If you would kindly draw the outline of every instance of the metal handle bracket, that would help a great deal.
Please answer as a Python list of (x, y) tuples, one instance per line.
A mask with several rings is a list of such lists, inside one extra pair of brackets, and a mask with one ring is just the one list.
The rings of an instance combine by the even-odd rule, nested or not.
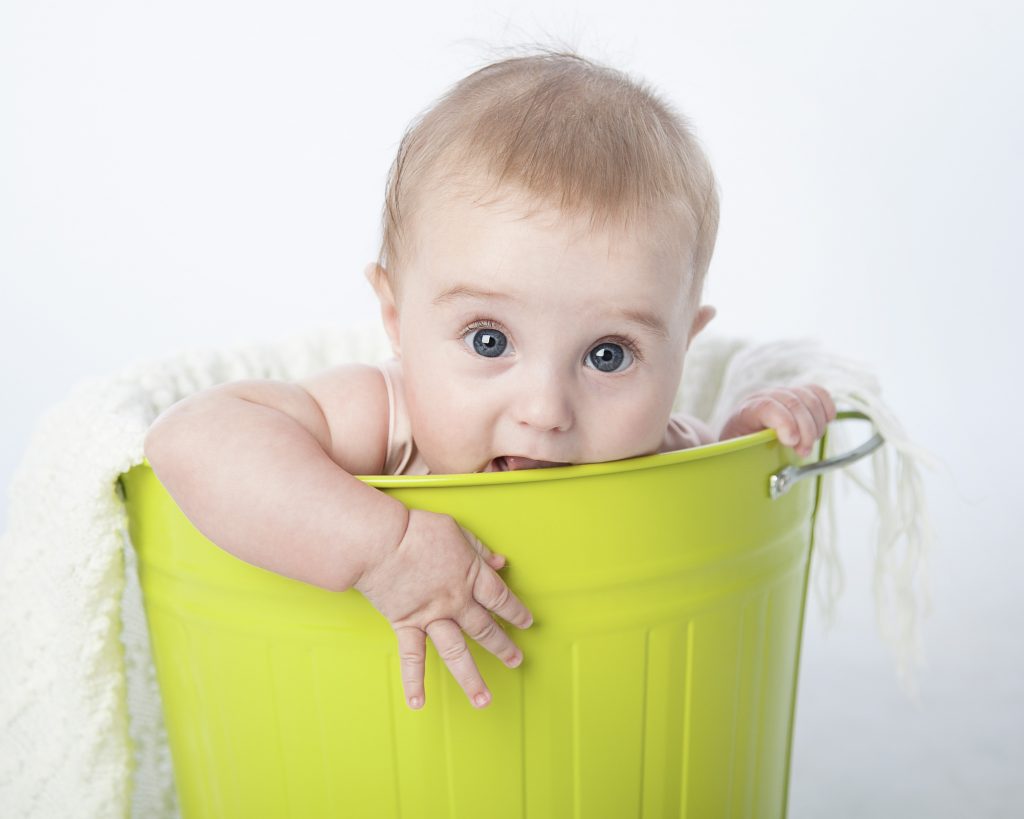
[[(884, 443), (884, 438), (876, 431), (875, 435), (863, 444), (847, 453), (815, 463), (801, 466), (787, 466), (769, 476), (769, 493), (772, 500), (784, 494), (798, 481), (804, 478), (848, 465), (872, 453)], [(851, 419), (872, 420), (866, 415), (858, 411), (845, 411), (837, 413), (835, 421)]]

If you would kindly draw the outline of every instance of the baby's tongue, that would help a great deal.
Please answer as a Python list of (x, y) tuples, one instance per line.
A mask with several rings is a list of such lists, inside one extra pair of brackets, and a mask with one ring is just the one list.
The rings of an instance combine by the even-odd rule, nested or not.
[(513, 456), (504, 456), (505, 468), (510, 471), (525, 469), (542, 468), (546, 468), (566, 465), (559, 463), (535, 460), (523, 457)]

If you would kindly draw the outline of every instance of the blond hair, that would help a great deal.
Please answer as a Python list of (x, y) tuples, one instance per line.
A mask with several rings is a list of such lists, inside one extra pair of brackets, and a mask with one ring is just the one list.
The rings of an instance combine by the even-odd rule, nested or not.
[(495, 191), (518, 187), (536, 202), (556, 206), (561, 213), (588, 215), (592, 230), (616, 219), (626, 229), (653, 217), (670, 222), (670, 240), (686, 255), (690, 299), (699, 298), (715, 244), (719, 214), (718, 196), (713, 172), (686, 119), (645, 85), (617, 70), (586, 59), (571, 51), (543, 49), (536, 53), (490, 63), (459, 81), (408, 126), (388, 175), (378, 263), (394, 286), (401, 267), (414, 256), (416, 215), (431, 193), (460, 191), (472, 181), (491, 180)]

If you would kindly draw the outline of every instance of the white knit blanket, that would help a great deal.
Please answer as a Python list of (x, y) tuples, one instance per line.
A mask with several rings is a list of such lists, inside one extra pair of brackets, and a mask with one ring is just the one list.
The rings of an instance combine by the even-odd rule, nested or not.
[[(149, 425), (164, 409), (189, 394), (226, 381), (253, 378), (295, 380), (345, 361), (379, 362), (391, 355), (383, 331), (375, 324), (346, 329), (324, 328), (275, 343), (230, 350), (194, 350), (164, 361), (136, 363), (113, 377), (84, 381), (39, 421), (11, 487), (8, 530), (0, 540), (0, 815), (24, 819), (62, 817), (173, 817), (177, 815), (170, 759), (124, 506), (115, 488), (118, 476), (143, 460), (143, 441)], [(934, 467), (936, 460), (909, 441), (898, 421), (882, 402), (879, 383), (861, 364), (827, 353), (813, 340), (789, 340), (763, 344), (711, 334), (699, 335), (690, 350), (676, 406), (720, 429), (733, 406), (751, 391), (768, 386), (818, 383), (830, 390), (839, 409), (858, 409), (870, 417), (887, 443), (870, 457), (870, 478), (857, 476), (858, 465), (827, 473), (815, 535), (815, 587), (828, 615), (841, 589), (842, 577), (836, 552), (835, 483), (846, 479), (869, 494), (878, 506), (875, 597), (883, 636), (894, 647), (900, 673), (907, 680), (919, 658), (917, 614), (925, 595), (923, 561), (930, 538), (918, 463)], [(871, 435), (865, 422), (831, 424), (826, 455), (848, 451)]]

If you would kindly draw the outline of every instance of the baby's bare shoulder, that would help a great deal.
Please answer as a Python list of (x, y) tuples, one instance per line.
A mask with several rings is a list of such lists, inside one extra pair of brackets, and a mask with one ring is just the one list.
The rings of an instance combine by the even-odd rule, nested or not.
[(318, 403), (330, 430), (331, 442), (330, 457), (348, 473), (354, 475), (380, 475), (385, 464), (389, 418), (388, 394), (383, 375), (376, 366), (357, 363), (350, 363), (333, 367), (298, 382)]

